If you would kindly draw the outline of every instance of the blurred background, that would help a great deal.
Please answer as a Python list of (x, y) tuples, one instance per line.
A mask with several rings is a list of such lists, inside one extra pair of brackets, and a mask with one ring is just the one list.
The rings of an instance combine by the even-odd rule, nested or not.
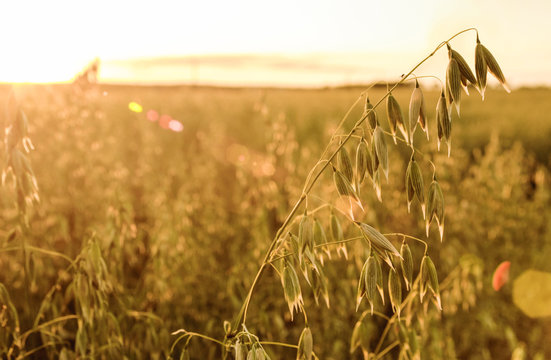
[[(466, 28), (477, 27), (481, 41), (495, 56), (513, 90), (509, 95), (491, 75), (484, 102), (472, 86), (468, 97), (463, 94), (460, 119), (454, 113), (451, 157), (437, 148), (436, 103), (440, 94), (440, 80), (421, 79), (429, 120), (430, 142), (418, 133), (415, 142), (424, 155), (421, 168), (428, 186), (434, 162), (446, 203), (445, 237), (441, 243), (435, 227), (427, 239), (419, 206), (407, 212), (404, 176), (410, 153), (406, 145), (387, 139), (391, 170), (379, 203), (368, 178), (361, 189), (366, 221), (385, 233), (401, 232), (426, 239), (440, 278), (443, 312), (430, 305), (416, 309), (419, 314), (410, 325), (417, 335), (423, 359), (551, 359), (550, 281), (551, 221), (549, 170), (551, 166), (551, 44), (544, 38), (551, 30), (546, 20), (551, 4), (543, 1), (379, 2), (375, 1), (233, 2), (98, 2), (69, 1), (36, 2), (24, 1), (2, 4), (0, 78), (0, 128), (10, 128), (2, 140), (2, 169), (10, 169), (13, 149), (8, 140), (24, 114), (34, 150), (28, 152), (18, 143), (26, 179), (37, 179), (39, 203), (11, 167), (0, 190), (0, 352), (3, 358), (179, 358), (183, 343), (171, 348), (180, 327), (223, 339), (223, 321), (235, 318), (271, 239), (301, 193), (303, 183), (350, 106), (359, 98), (341, 132), (348, 131), (362, 114), (366, 87), (380, 81), (366, 93), (374, 104), (386, 94), (386, 82), (394, 83), (450, 36)], [(366, 254), (361, 243), (350, 242), (348, 260), (334, 252), (324, 266), (331, 308), (316, 304), (312, 292), (302, 277), (303, 293), (314, 338), (314, 348), (320, 359), (361, 359), (362, 351), (351, 348), (352, 331), (368, 305), (356, 312), (356, 285)], [(247, 327), (262, 339), (296, 344), (305, 323), (300, 315), (291, 321), (277, 272), (270, 268), (262, 277), (251, 304)], [(444, 81), (448, 58), (444, 48), (414, 73), (418, 76), (433, 75)], [(469, 31), (450, 42), (474, 70), (475, 32)], [(190, 347), (191, 359), (221, 358), (221, 347), (208, 341), (192, 339)], [(313, 206), (336, 201), (331, 175), (326, 173), (314, 189)], [(511, 261), (509, 279), (497, 292), (492, 286), (495, 269), (504, 261)], [(406, 116), (413, 85), (410, 81), (393, 92)], [(371, 336), (361, 339), (366, 348), (374, 348), (386, 323), (373, 319)], [(295, 349), (265, 347), (274, 360), (295, 357)], [(330, 212), (327, 208), (316, 215), (329, 235)], [(424, 246), (411, 245), (417, 274)], [(382, 127), (389, 129), (384, 103), (376, 109)], [(537, 281), (523, 277), (528, 269), (542, 272)], [(352, 237), (355, 230), (342, 219), (345, 236)], [(377, 309), (391, 315), (388, 302)], [(399, 338), (392, 331), (385, 345)], [(394, 349), (383, 358), (399, 358)], [(353, 157), (355, 144), (346, 145)]]

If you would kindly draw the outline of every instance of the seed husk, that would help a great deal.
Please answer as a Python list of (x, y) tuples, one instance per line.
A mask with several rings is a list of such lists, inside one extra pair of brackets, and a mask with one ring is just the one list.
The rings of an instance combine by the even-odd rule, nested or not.
[(413, 198), (414, 197), (410, 195), (412, 190), (415, 195), (421, 204), (423, 215), (424, 220), (425, 218), (425, 207), (424, 188), (424, 184), (422, 175), (421, 170), (418, 164), (413, 157), (408, 164), (408, 168), (406, 171), (407, 194), (408, 196), (408, 212)]
[(484, 57), (484, 52), (483, 47), (477, 37), (477, 44), (475, 48), (475, 69), (477, 80), (477, 84), (478, 88), (483, 100), (484, 100), (484, 96), (486, 87), (487, 79), (487, 66), (486, 61)]
[(446, 74), (446, 83), (447, 91), (450, 96), (448, 99), (448, 102), (451, 106), (452, 102), (455, 105), (458, 115), (460, 114), (461, 90), (461, 76), (459, 68), (456, 59), (450, 58)]
[(438, 151), (440, 148), (441, 139), (444, 138), (446, 141), (448, 148), (448, 157), (450, 156), (451, 144), (451, 118), (450, 113), (446, 105), (446, 101), (444, 93), (444, 90), (442, 90), (441, 95), (437, 104), (436, 115), (437, 113), (438, 137)]
[(409, 110), (409, 125), (408, 132), (409, 144), (413, 144), (413, 135), (416, 128), (418, 122), (421, 127), (426, 133), (428, 139), (429, 136), (427, 124), (426, 114), (423, 95), (422, 91), (417, 80), (416, 81), (415, 88), (410, 99)]
[(383, 282), (383, 278), (382, 269), (380, 261), (375, 258), (375, 262), (377, 275), (377, 287), (383, 306), (385, 303), (384, 291)]
[(355, 178), (358, 185), (357, 190), (359, 189), (359, 185), (364, 181), (366, 172), (368, 167), (368, 161), (371, 161), (371, 158), (369, 154), (369, 150), (367, 144), (363, 138), (362, 138), (358, 144), (356, 151), (356, 163), (355, 161), (356, 169)]
[(508, 93), (511, 91), (509, 87), (501, 69), (496, 59), (486, 47), (481, 44), (481, 46), (486, 64), (489, 72), (497, 79)]
[[(434, 264), (429, 256), (425, 255), (422, 261), (421, 267), (422, 275), (422, 281), (430, 288), (436, 299), (438, 307), (440, 310), (442, 309), (441, 304), (437, 274)], [(424, 294), (420, 295), (423, 296)], [(426, 293), (426, 287), (425, 290)]]
[(392, 94), (393, 93), (389, 93), (386, 101), (387, 113), (389, 123), (389, 127), (393, 137), (394, 143), (397, 144), (396, 136), (396, 132), (397, 128), (401, 131), (407, 142), (407, 131), (405, 130), (405, 126), (401, 109), (398, 102)]
[(413, 260), (411, 251), (408, 245), (404, 242), (401, 247), (400, 252), (402, 257), (401, 266), (403, 277), (406, 285), (406, 289), (409, 290), (412, 283), (413, 273)]
[(366, 96), (365, 110), (363, 114), (367, 115), (368, 124), (372, 132), (379, 124), (376, 111), (370, 101), (368, 96)]
[(351, 160), (347, 150), (343, 147), (342, 147), (339, 152), (338, 157), (338, 167), (347, 180), (351, 183), (353, 182), (353, 170)]
[[(315, 219), (314, 224), (314, 242), (319, 245), (323, 245), (327, 244), (327, 237), (324, 229), (322, 224), (321, 223), (318, 219)], [(329, 259), (331, 259), (331, 254), (330, 250), (328, 246), (323, 246), (323, 250)], [(320, 261), (323, 266), (323, 256), (320, 255)]]
[(289, 307), (291, 319), (293, 319), (293, 315), (295, 308), (297, 311), (303, 306), (303, 302), (300, 285), (297, 274), (294, 268), (290, 263), (286, 262), (283, 272), (282, 282), (284, 290), (284, 296)]
[(334, 172), (333, 174), (334, 178), (334, 182), (338, 192), (340, 196), (348, 196), (355, 197), (354, 188), (353, 190), (352, 186), (342, 172), (334, 168)]
[(366, 143), (366, 154), (365, 152), (366, 158), (366, 171), (373, 180), (374, 173), (376, 169), (375, 159), (377, 154), (373, 154), (371, 150), (370, 150), (366, 140), (364, 138), (364, 142)]
[(302, 261), (302, 256), (303, 252), (307, 249), (312, 250), (314, 245), (313, 230), (313, 221), (312, 217), (307, 215), (306, 210), (300, 222), (299, 229), (298, 241), (299, 245), (299, 261), (303, 262)]
[(388, 277), (388, 285), (390, 302), (392, 307), (394, 311), (399, 317), (400, 313), (402, 298), (401, 283), (397, 273), (394, 269), (390, 269)]
[(330, 227), (332, 239), (335, 242), (340, 242), (340, 244), (337, 249), (337, 253), (340, 257), (340, 253), (342, 252), (345, 258), (348, 259), (346, 244), (342, 243), (344, 239), (344, 234), (340, 223), (338, 219), (334, 213), (332, 213), (331, 216), (330, 223)]
[(302, 332), (299, 340), (297, 354), (297, 360), (311, 360), (313, 352), (313, 339), (312, 334), (310, 329), (307, 325)]
[[(426, 228), (427, 238), (429, 235), (429, 228), (432, 221), (435, 218), (439, 225), (443, 225), (444, 217), (444, 202), (443, 193), (439, 184), (434, 177), (433, 180), (429, 188), (427, 201), (428, 207), (426, 222)], [(441, 241), (443, 240), (442, 238), (443, 234), (441, 232)]]
[(256, 359), (254, 360), (266, 360), (266, 354), (263, 348), (259, 347), (256, 350)]
[(474, 85), (478, 84), (476, 78), (474, 75), (469, 66), (463, 57), (456, 51), (452, 49), (448, 43), (448, 48), (451, 52), (451, 58), (456, 59), (461, 75), (461, 81), (464, 85), (464, 89), (467, 94), (469, 94), (467, 86), (469, 82)]
[(358, 311), (360, 305), (363, 298), (366, 294), (366, 278), (365, 273), (366, 275), (368, 265), (368, 261), (366, 261), (362, 267), (360, 274), (360, 276), (358, 282), (357, 290), (356, 305), (356, 311)]
[(384, 173), (388, 182), (388, 173), (389, 169), (388, 158), (388, 151), (384, 137), (383, 131), (381, 127), (377, 127), (374, 132), (373, 139), (375, 146), (376, 153), (379, 160), (380, 165)]
[(245, 344), (238, 340), (235, 345), (235, 360), (245, 360), (247, 356), (248, 350), (246, 344)]
[(354, 200), (357, 205), (363, 210), (364, 210), (363, 206), (356, 192), (349, 181), (346, 178), (340, 171), (333, 168), (334, 173), (333, 173), (335, 185), (339, 194), (344, 197), (349, 197), (350, 200)]
[(339, 221), (337, 217), (333, 214), (331, 214), (331, 220), (330, 224), (332, 239), (334, 241), (343, 241), (344, 239), (343, 231)]
[(373, 244), (381, 249), (388, 251), (396, 256), (401, 257), (400, 253), (396, 249), (392, 243), (383, 235), (377, 230), (369, 225), (359, 222), (355, 222), (359, 226), (362, 231), (363, 235)]
[(365, 295), (370, 304), (371, 314), (373, 314), (374, 308), (375, 298), (377, 294), (378, 273), (377, 264), (378, 263), (374, 256), (370, 256), (366, 262), (367, 267), (365, 274), (364, 272), (365, 290), (366, 291)]
[(477, 47), (475, 50), (475, 56), (477, 51), (479, 47), (480, 51), (485, 61), (486, 66), (488, 70), (501, 84), (505, 90), (509, 93), (511, 92), (510, 88), (498, 63), (495, 58), (487, 48), (480, 43), (478, 36), (477, 37)]

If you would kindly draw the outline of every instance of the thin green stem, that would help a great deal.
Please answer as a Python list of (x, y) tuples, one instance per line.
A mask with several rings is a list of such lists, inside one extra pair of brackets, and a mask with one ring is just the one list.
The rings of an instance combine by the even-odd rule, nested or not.
[(56, 323), (68, 320), (74, 319), (78, 319), (80, 317), (77, 315), (65, 315), (67, 316), (62, 316), (46, 322), (32, 328), (21, 335), (22, 339), (26, 339), (28, 336), (34, 332), (38, 331), (45, 327), (47, 327)]
[(30, 355), (41, 350), (42, 349), (52, 346), (56, 346), (57, 345), (66, 343), (66, 341), (52, 341), (39, 346), (33, 349), (26, 352), (24, 352), (17, 358), (25, 359), (23, 358), (28, 358)]
[(396, 341), (392, 343), (389, 345), (379, 353), (377, 354), (373, 360), (377, 360), (380, 359), (395, 347), (401, 343), (397, 340)]
[(367, 310), (363, 312), (358, 321), (362, 321), (367, 315), (376, 315), (388, 321), (390, 320), (390, 317), (382, 313), (375, 310), (371, 314), (371, 310)]
[(424, 253), (426, 254), (428, 250), (428, 246), (427, 242), (423, 240), (416, 237), (401, 233), (387, 233), (382, 235), (389, 236), (402, 236), (419, 242), (423, 244), (425, 248), (425, 249)]
[(279, 342), (271, 341), (260, 341), (259, 343), (262, 345), (271, 345), (275, 346), (286, 347), (291, 348), (298, 349), (298, 345), (291, 344)]
[(192, 337), (197, 337), (218, 344), (222, 346), (226, 345), (222, 342), (209, 336), (194, 332), (189, 332), (185, 330), (182, 330), (184, 329), (173, 332), (172, 335), (175, 335), (181, 332), (183, 332), (183, 333), (173, 344), (171, 348), (171, 354), (174, 349), (177, 343), (181, 340), (187, 336), (189, 336), (188, 342), (190, 341)]
[[(359, 237), (355, 237), (333, 242), (328, 242), (324, 244), (319, 244), (314, 246), (314, 248), (322, 248), (322, 247), (334, 245), (341, 244), (361, 239), (364, 237), (362, 236), (357, 236)], [(272, 263), (276, 261), (290, 256), (295, 255), (295, 252), (291, 252), (280, 256), (270, 260), (269, 263)]]
[[(73, 260), (64, 254), (55, 251), (44, 249), (37, 247), (29, 245), (26, 245), (26, 250), (27, 250), (52, 256), (53, 257), (59, 257), (64, 259), (70, 263), (73, 263)], [(11, 246), (13, 247), (0, 248), (0, 253), (3, 252), (17, 251), (21, 249), (21, 247), (19, 246)]]
[(444, 86), (442, 81), (439, 77), (432, 75), (423, 75), (421, 76), (414, 76), (410, 77), (405, 81), (409, 81), (416, 80), (426, 78), (432, 78), (437, 80), (440, 82), (442, 89)]

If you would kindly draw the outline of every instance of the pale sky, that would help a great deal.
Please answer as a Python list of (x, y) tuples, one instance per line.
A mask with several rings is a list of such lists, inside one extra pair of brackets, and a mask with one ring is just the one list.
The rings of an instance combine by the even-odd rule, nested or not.
[[(253, 77), (261, 79), (268, 65), (259, 65), (259, 58), (272, 65), (271, 57), (282, 58), (308, 68), (310, 62), (319, 69), (306, 71), (308, 79), (296, 77), (297, 70), (278, 72), (278, 77), (290, 76), (289, 83), (302, 82), (321, 85), (325, 82), (352, 82), (397, 76), (406, 71), (438, 44), (456, 32), (469, 27), (478, 27), (481, 40), (495, 55), (512, 86), (527, 84), (551, 84), (551, 26), (548, 18), (551, 13), (551, 0), (462, 0), (458, 1), (428, 0), (363, 1), (355, 0), (285, 0), (181, 1), (52, 0), (48, 1), (0, 0), (0, 45), (3, 51), (0, 60), (0, 81), (37, 82), (69, 80), (89, 62), (97, 56), (103, 61), (99, 79), (106, 81), (164, 82), (168, 80), (189, 80), (190, 76), (196, 81), (244, 84)], [(160, 65), (129, 69), (122, 60), (166, 57), (187, 58), (189, 62), (243, 54), (256, 56), (256, 63), (242, 63), (240, 69), (221, 63), (214, 67), (203, 62), (181, 71), (180, 76)], [(451, 43), (472, 64), (475, 39), (474, 33), (469, 33)], [(421, 71), (436, 72), (445, 67), (446, 54), (444, 50), (434, 61)]]

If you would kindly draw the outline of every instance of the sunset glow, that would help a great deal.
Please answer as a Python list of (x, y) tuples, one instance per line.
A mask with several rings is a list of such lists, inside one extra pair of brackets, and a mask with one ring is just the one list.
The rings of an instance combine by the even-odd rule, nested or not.
[[(481, 4), (473, 0), (451, 4), (430, 0), (420, 1), (376, 2), (348, 0), (344, 2), (316, 1), (266, 3), (247, 0), (232, 2), (194, 2), (158, 1), (154, 6), (129, 1), (111, 2), (100, 0), (85, 8), (80, 2), (61, 0), (45, 3), (26, 1), (12, 2), (4, 6), (3, 13), (7, 14), (0, 24), (1, 34), (10, 34), (1, 40), (5, 55), (0, 60), (0, 82), (68, 82), (95, 57), (101, 58), (100, 80), (106, 82), (183, 83), (312, 85), (368, 81), (374, 78), (396, 77), (395, 69), (409, 67), (443, 38), (465, 28), (475, 26), (484, 34), (483, 41), (491, 47), (505, 48), (514, 42), (516, 49), (514, 53), (501, 52), (496, 55), (508, 72), (511, 84), (536, 83), (551, 78), (551, 46), (540, 41), (538, 34), (549, 33), (549, 29), (536, 29), (533, 24), (550, 27), (543, 18), (551, 9), (550, 3), (531, 0), (517, 5), (494, 1)], [(309, 69), (305, 71), (293, 68), (274, 68), (272, 63), (282, 57)], [(243, 60), (242, 65), (253, 75), (246, 76), (233, 62), (224, 62), (228, 55)], [(474, 33), (471, 39), (458, 40), (457, 49), (468, 48), (474, 40)], [(522, 53), (538, 53), (527, 67)], [(179, 59), (179, 63), (166, 66), (161, 59)], [(251, 60), (250, 55), (260, 58), (261, 62)], [(476, 12), (469, 9), (476, 4), (479, 8)], [(465, 56), (470, 62), (472, 53)]]

